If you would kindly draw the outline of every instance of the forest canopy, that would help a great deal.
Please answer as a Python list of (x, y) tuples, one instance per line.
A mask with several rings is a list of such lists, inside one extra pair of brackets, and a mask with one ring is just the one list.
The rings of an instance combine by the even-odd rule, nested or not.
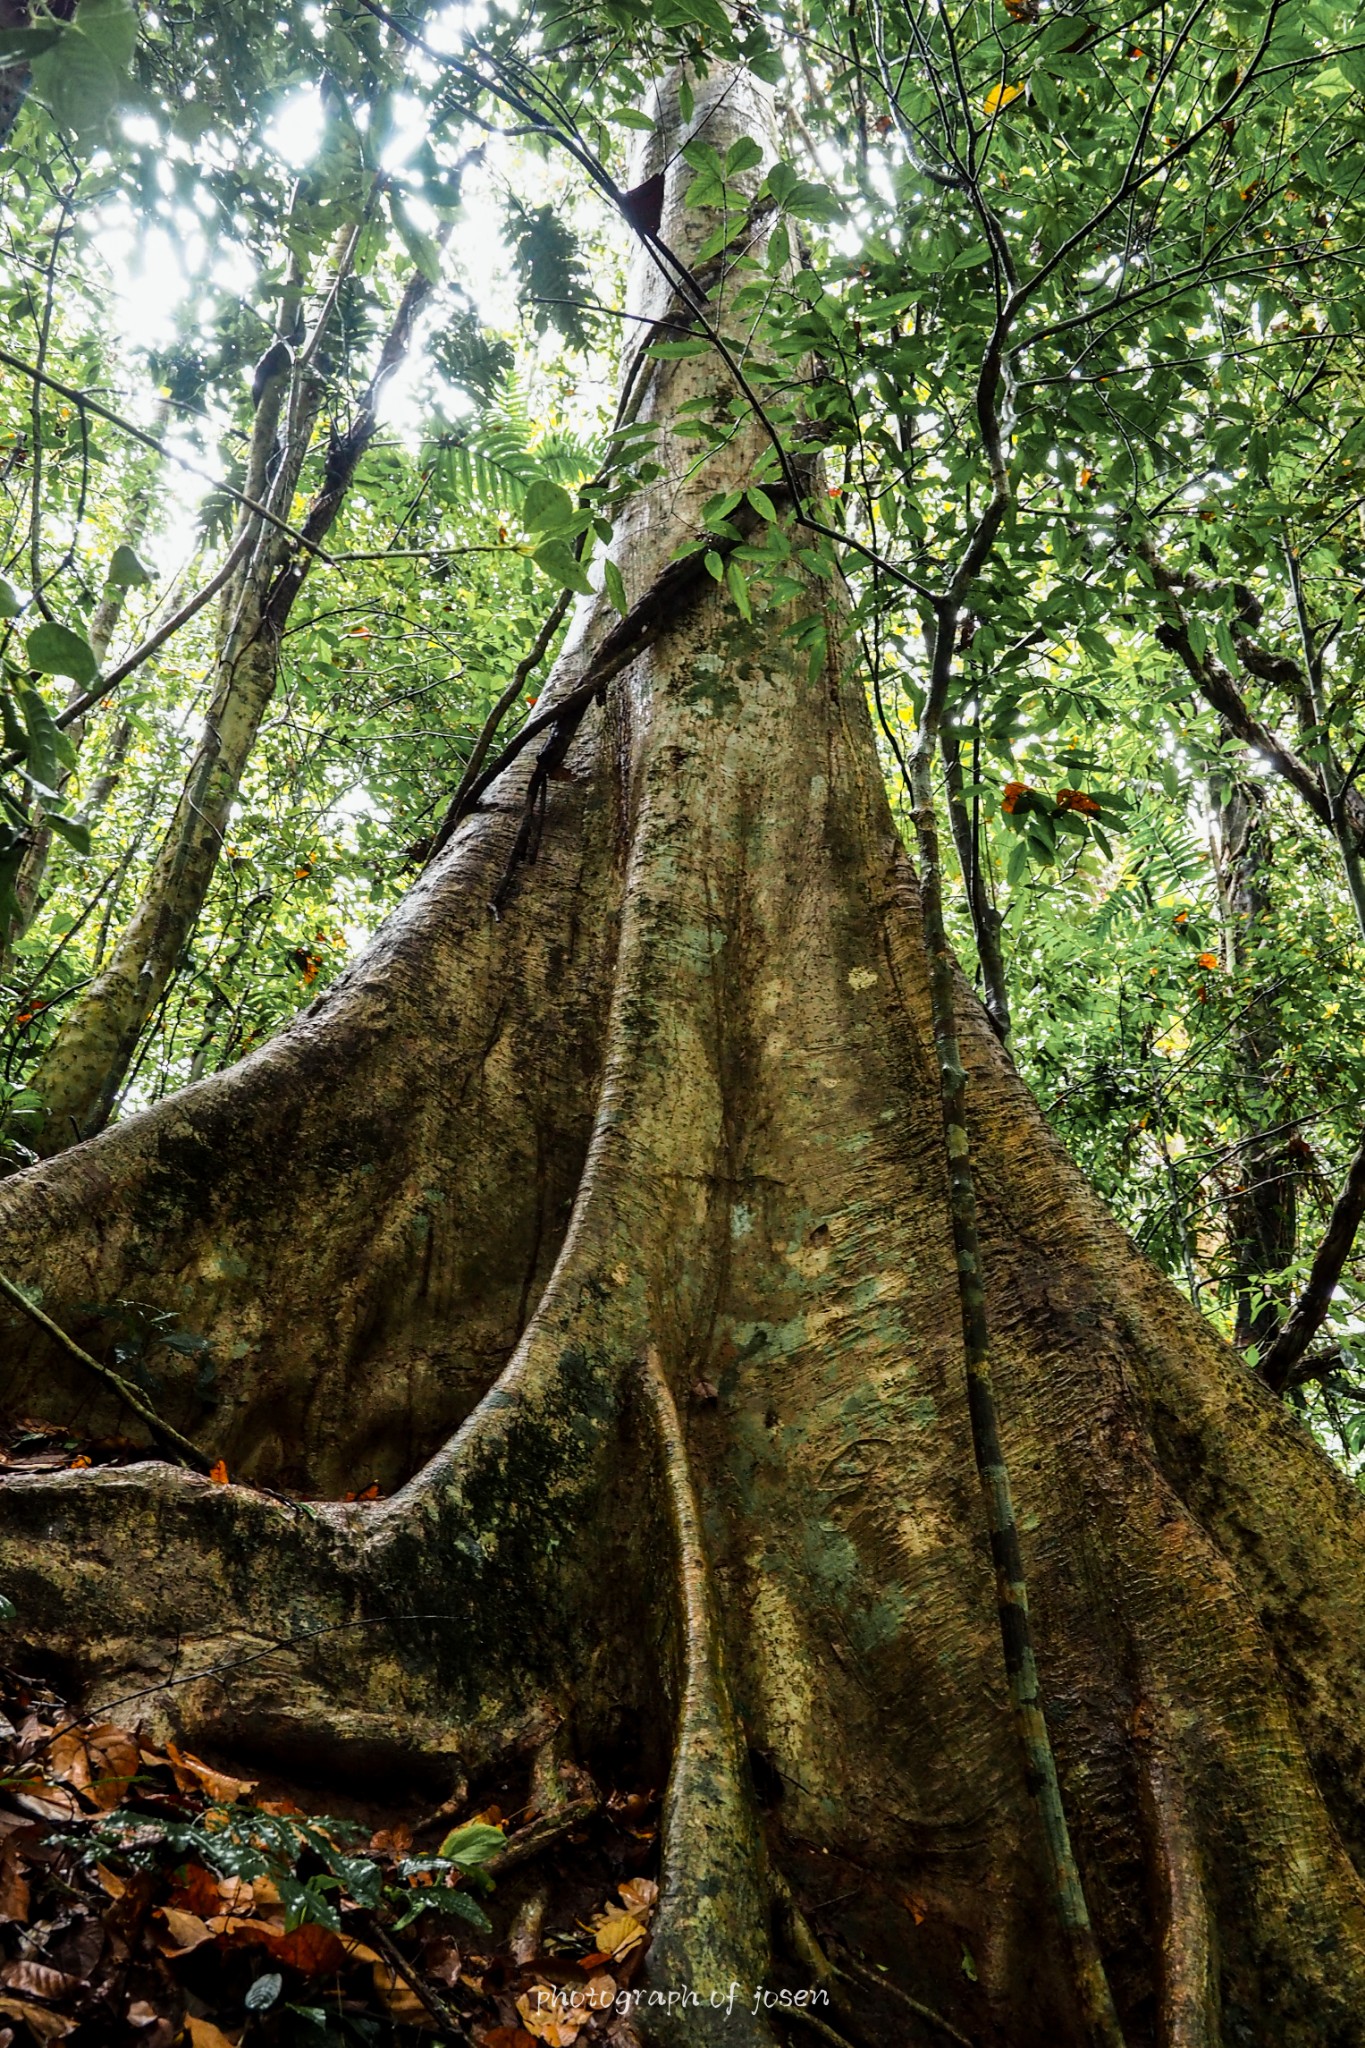
[[(0, 1487), (0, 1618), (48, 1660), (17, 1740), (47, 1749), (79, 1696), (89, 1803), (134, 1701), (154, 1800), (223, 1883), (214, 1755), (425, 1788), (433, 1852), (420, 1872), (390, 1830), (358, 1860), (323, 1827), (239, 1870), (271, 1908), (407, 1975), (393, 2023), (454, 2027), (460, 1956), (392, 1950), (418, 1876), (468, 1900), (578, 1827), (645, 1819), (578, 1967), (608, 1971), (594, 2017), (520, 2002), (481, 2043), (604, 2037), (617, 1983), (761, 1983), (769, 1967), (891, 1988), (926, 2038), (1201, 2048), (1355, 2042), (1365, 1981), (1361, 1499), (1365, 1428), (1365, 707), (1359, 686), (1365, 606), (1365, 39), (1336, 0), (472, 1), (0, 1), (0, 1348), (9, 1435)], [(737, 2032), (688, 2014), (642, 2027), (658, 2048), (775, 2048), (761, 2004)], [(222, 2040), (198, 1996), (145, 2024)], [(540, 1952), (529, 1891), (505, 1937), (519, 1968)], [(221, 1946), (222, 1894), (192, 1910)]]

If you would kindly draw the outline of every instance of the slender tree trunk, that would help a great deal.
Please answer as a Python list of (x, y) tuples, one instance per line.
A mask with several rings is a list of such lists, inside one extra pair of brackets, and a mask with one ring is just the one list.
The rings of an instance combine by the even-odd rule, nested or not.
[[(1269, 1346), (1279, 1328), (1282, 1312), (1274, 1297), (1276, 1286), (1294, 1259), (1297, 1241), (1299, 1175), (1292, 1131), (1284, 1130), (1269, 1098), (1269, 1076), (1283, 1058), (1274, 1022), (1255, 987), (1249, 989), (1239, 1044), (1243, 1104), (1242, 1141), (1226, 1184), (1228, 1244), (1236, 1302), (1235, 1340), (1240, 1348)], [(1266, 793), (1260, 785), (1243, 777), (1213, 792), (1216, 806), (1215, 862), (1223, 917), (1223, 964), (1228, 972), (1255, 968), (1258, 944), (1270, 906), (1270, 848)]]
[[(16, 1608), (13, 1655), (48, 1654), (110, 1711), (311, 1771), (452, 1788), (560, 1740), (590, 1766), (629, 1757), (666, 1789), (659, 1912), (646, 1966), (642, 2032), (681, 2048), (773, 2048), (755, 1980), (808, 1984), (826, 1961), (873, 1978), (835, 2030), (885, 2045), (942, 2039), (898, 1994), (984, 2048), (1079, 2048), (1084, 2039), (1006, 1683), (986, 1522), (974, 1465), (933, 1017), (916, 885), (891, 821), (861, 681), (832, 622), (830, 661), (813, 678), (779, 617), (746, 622), (702, 573), (674, 583), (671, 617), (584, 716), (545, 797), (537, 855), (506, 880), (535, 766), (528, 755), (495, 782), (357, 964), (261, 1052), (0, 1187), (0, 1265), (88, 1348), (104, 1341), (90, 1305), (125, 1297), (166, 1306), (211, 1341), (223, 1398), (208, 1412), (167, 1366), (160, 1403), (230, 1468), (227, 1487), (161, 1464), (13, 1478), (0, 1485), (0, 1583)], [(1057, 1147), (968, 988), (955, 991), (996, 1399), (1070, 1837), (1126, 2040), (1175, 2048), (1355, 2048), (1365, 1995), (1365, 1510), (1355, 1489), (1119, 1230)], [(737, 434), (706, 464), (669, 430), (678, 410), (726, 387), (712, 360), (646, 363), (641, 414), (660, 423), (662, 475), (624, 510), (613, 547), (637, 618), (712, 493), (745, 476), (759, 442)], [(683, 209), (688, 131), (719, 149), (772, 131), (754, 87), (713, 70), (685, 127), (670, 84), (636, 180), (667, 166), (663, 233), (686, 254), (715, 220)], [(1, 1326), (8, 1397), (29, 1411), (101, 1414), (89, 1388), (18, 1312)], [(606, 605), (584, 600), (541, 707), (566, 702), (613, 624)], [(679, 302), (642, 270), (631, 311), (677, 319)], [(328, 1495), (305, 1514), (252, 1481)], [(397, 1492), (373, 1505), (334, 1498), (373, 1477)]]
[(964, 796), (959, 735), (945, 729), (942, 744), (950, 826), (962, 876), (977, 949), (984, 1007), (1002, 1043), (1007, 1043), (1011, 1023), (1007, 975), (1001, 938), (1003, 918), (990, 899), (988, 882), (982, 868), (982, 845), (975, 805), (969, 809)]
[[(32, 1142), (46, 1156), (102, 1128), (114, 1108), (142, 1035), (175, 972), (208, 896), (240, 784), (277, 682), (281, 641), (288, 617), (314, 561), (310, 545), (289, 554), (289, 542), (276, 528), (262, 529), (256, 548), (224, 591), (212, 693), (203, 731), (185, 785), (140, 900), (103, 970), (73, 1006), (30, 1080), (46, 1108)], [(305, 365), (291, 382), (286, 352), (258, 397), (247, 496), (268, 490), (271, 508), (287, 515), (318, 414), (322, 387), (315, 371)], [(311, 502), (303, 527), (306, 542), (319, 545), (329, 532), (378, 423), (378, 406), (384, 385), (405, 353), (430, 283), (419, 274), (405, 293), (371, 385), (347, 434), (333, 433), (323, 483)], [(339, 275), (348, 261), (356, 230), (345, 230), (334, 251)], [(313, 336), (320, 340), (332, 300), (324, 297)]]

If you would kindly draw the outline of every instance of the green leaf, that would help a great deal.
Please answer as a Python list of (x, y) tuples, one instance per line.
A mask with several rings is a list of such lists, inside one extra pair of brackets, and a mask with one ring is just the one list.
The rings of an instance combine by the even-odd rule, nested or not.
[(467, 1893), (458, 1889), (442, 1889), (435, 1893), (434, 1903), (439, 1903), (441, 1910), (462, 1918), (483, 1932), (491, 1931), (491, 1922), (481, 1906)]
[(80, 142), (97, 141), (118, 104), (124, 85), (124, 67), (109, 56), (96, 39), (84, 33), (79, 24), (73, 24), (56, 44), (33, 61), (33, 90), (59, 125)]
[(41, 673), (67, 676), (84, 688), (98, 675), (98, 663), (88, 640), (71, 629), (56, 623), (44, 622), (27, 636), (26, 651), (30, 666)]
[(629, 609), (623, 577), (619, 568), (614, 561), (608, 559), (604, 564), (604, 587), (609, 600), (620, 615), (624, 617)]
[(45, 808), (44, 817), (53, 829), (79, 853), (86, 856), (91, 850), (91, 829), (87, 820), (79, 815), (52, 808)]
[(0, 619), (17, 617), (23, 608), (19, 595), (6, 578), (0, 575)]
[(28, 741), (25, 773), (28, 779), (46, 793), (56, 794), (60, 773), (61, 757), (60, 734), (50, 710), (39, 691), (24, 687), (17, 694), (27, 727)]
[(388, 196), (390, 214), (396, 229), (419, 273), (429, 282), (434, 284), (439, 281), (441, 266), (441, 252), (439, 244), (413, 221), (398, 191), (390, 189)]
[(727, 178), (754, 167), (762, 161), (763, 151), (755, 139), (746, 135), (738, 138), (728, 149), (724, 162), (725, 174)]
[(130, 545), (120, 545), (114, 550), (106, 580), (109, 584), (124, 588), (146, 585), (151, 583), (152, 577)]
[(81, 0), (76, 16), (76, 26), (103, 54), (120, 73), (127, 73), (137, 43), (139, 31), (136, 11), (128, 0)]
[(51, 27), (9, 29), (0, 34), (0, 65), (6, 66), (27, 63), (55, 45), (65, 32), (64, 24)]
[(576, 509), (569, 493), (560, 486), (545, 478), (538, 478), (530, 484), (522, 508), (521, 517), (525, 526), (532, 532), (555, 533), (571, 525), (576, 517)]
[(593, 588), (582, 565), (574, 555), (570, 547), (562, 539), (552, 538), (542, 543), (535, 551), (532, 558), (540, 569), (554, 581), (584, 595), (594, 595)]
[(0, 1594), (0, 1624), (8, 1624), (18, 1619), (18, 1610), (14, 1603), (5, 1595)]
[(752, 612), (747, 581), (740, 566), (732, 557), (726, 564), (726, 582), (736, 605), (743, 617), (747, 620), (752, 619)]
[(764, 188), (779, 206), (784, 206), (788, 195), (800, 185), (801, 181), (797, 172), (784, 161), (780, 160), (768, 168)]
[(437, 1854), (440, 1859), (454, 1863), (464, 1870), (482, 1867), (506, 1846), (506, 1836), (502, 1830), (486, 1822), (475, 1821), (463, 1824), (450, 1832), (440, 1844)]
[(4, 742), (7, 748), (26, 758), (28, 749), (28, 734), (20, 718), (13, 698), (6, 691), (0, 699), (0, 713), (3, 717)]
[(777, 520), (778, 515), (776, 507), (766, 492), (755, 486), (749, 486), (745, 494), (750, 505), (765, 521), (773, 522)]

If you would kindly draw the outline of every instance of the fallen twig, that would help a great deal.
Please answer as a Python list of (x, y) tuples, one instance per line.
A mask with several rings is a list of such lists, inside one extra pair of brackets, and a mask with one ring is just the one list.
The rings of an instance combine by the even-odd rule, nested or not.
[(577, 1827), (591, 1819), (600, 1809), (600, 1800), (584, 1798), (572, 1802), (552, 1813), (541, 1816), (509, 1837), (504, 1848), (491, 1857), (486, 1866), (489, 1875), (496, 1877), (537, 1855)]
[(51, 1338), (63, 1352), (115, 1393), (142, 1421), (159, 1444), (178, 1462), (203, 1474), (211, 1472), (211, 1460), (193, 1442), (162, 1420), (138, 1389), (116, 1372), (90, 1355), (26, 1295), (16, 1283), (0, 1272), (0, 1292)]
[(468, 2043), (472, 2038), (460, 2018), (454, 2014), (420, 1972), (403, 1954), (374, 1916), (366, 1915), (366, 1932), (398, 1976), (406, 1983), (438, 2026), (447, 2029), (457, 2041)]
[(927, 2023), (932, 2025), (962, 2048), (975, 2048), (975, 2044), (939, 2013), (904, 1991), (899, 1985), (849, 1956), (843, 1963), (835, 1965), (836, 1973), (850, 1982), (857, 1981), (887, 1993)]

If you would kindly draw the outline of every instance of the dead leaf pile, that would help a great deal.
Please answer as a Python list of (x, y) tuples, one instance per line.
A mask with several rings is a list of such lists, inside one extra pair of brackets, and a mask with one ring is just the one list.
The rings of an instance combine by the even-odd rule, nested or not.
[[(157, 1748), (117, 1723), (82, 1718), (43, 1682), (0, 1671), (0, 2045), (129, 2043), (144, 2048), (370, 2048), (427, 2038), (486, 2048), (639, 2048), (622, 1997), (643, 1963), (658, 1886), (639, 1867), (654, 1856), (657, 1801), (642, 1792), (612, 1793), (591, 1823), (563, 1831), (548, 1854), (517, 1853), (517, 1826), (545, 1831), (545, 1817), (524, 1806), (509, 1824), (494, 1805), (451, 1827), (449, 1811), (376, 1830), (308, 1813), (171, 1743)], [(562, 1895), (547, 1931), (511, 1948), (514, 1909), (550, 1874)], [(511, 1849), (513, 1870), (500, 1890), (483, 1866)], [(631, 1871), (607, 1898), (611, 1869)], [(428, 1827), (441, 1838), (429, 1851), (420, 1847)]]

